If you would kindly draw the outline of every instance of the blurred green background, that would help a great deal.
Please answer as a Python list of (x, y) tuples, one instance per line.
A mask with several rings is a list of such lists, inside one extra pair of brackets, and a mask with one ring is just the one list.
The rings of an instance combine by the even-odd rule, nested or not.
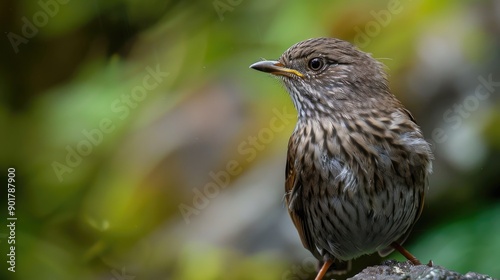
[[(295, 124), (295, 111), (289, 98), (277, 80), (247, 68), (262, 58), (275, 59), (293, 43), (316, 36), (336, 37), (353, 42), (386, 65), (392, 90), (414, 115), (434, 148), (436, 160), (424, 211), (407, 244), (408, 249), (425, 262), (429, 260), (460, 272), (474, 271), (500, 278), (500, 1), (274, 1), (217, 0), (213, 1), (123, 0), (97, 1), (67, 0), (5, 0), (0, 3), (2, 34), (0, 73), (1, 179), (7, 183), (7, 169), (16, 169), (16, 273), (8, 271), (7, 187), (1, 188), (0, 279), (313, 279), (315, 264), (311, 255), (303, 247), (282, 203), (287, 140)], [(350, 275), (383, 260), (375, 255), (357, 259)], [(404, 259), (395, 253), (389, 258)]]

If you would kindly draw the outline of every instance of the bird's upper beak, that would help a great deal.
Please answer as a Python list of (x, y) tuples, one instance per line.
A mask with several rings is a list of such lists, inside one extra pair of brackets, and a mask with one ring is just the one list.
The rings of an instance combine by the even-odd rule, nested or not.
[(303, 74), (296, 70), (285, 67), (281, 62), (277, 61), (260, 61), (250, 65), (250, 68), (275, 75), (278, 75), (292, 77), (294, 76), (303, 77)]

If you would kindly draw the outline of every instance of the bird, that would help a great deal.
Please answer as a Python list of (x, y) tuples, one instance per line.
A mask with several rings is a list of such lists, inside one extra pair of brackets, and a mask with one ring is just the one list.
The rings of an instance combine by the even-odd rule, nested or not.
[(315, 279), (321, 280), (327, 272), (341, 273), (350, 267), (351, 260), (360, 256), (377, 252), (383, 257), (396, 250), (415, 265), (421, 265), (420, 261), (402, 246), (422, 212), (432, 166), (433, 154), (430, 146), (409, 110), (391, 93), (383, 64), (347, 41), (335, 38), (321, 37), (298, 42), (285, 51), (278, 60), (260, 60), (249, 67), (273, 75), (279, 78), (290, 96), (297, 112), (297, 122), (288, 143), (285, 173), (285, 205), (302, 241), (303, 246), (319, 260), (319, 270)]

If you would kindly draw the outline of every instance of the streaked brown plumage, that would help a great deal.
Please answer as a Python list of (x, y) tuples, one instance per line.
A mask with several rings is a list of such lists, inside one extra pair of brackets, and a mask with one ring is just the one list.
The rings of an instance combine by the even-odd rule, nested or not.
[(297, 229), (305, 248), (324, 264), (316, 279), (321, 279), (330, 265), (378, 251), (384, 257), (395, 248), (417, 265), (419, 261), (400, 246), (405, 241), (422, 210), (428, 175), (432, 169), (432, 153), (419, 128), (410, 114), (389, 90), (382, 64), (347, 42), (332, 38), (316, 38), (297, 43), (286, 51), (278, 61), (263, 61), (252, 64), (251, 68), (276, 75), (281, 78), (291, 97), (298, 112), (298, 121), (289, 142), (286, 169), (285, 198), (289, 213)]

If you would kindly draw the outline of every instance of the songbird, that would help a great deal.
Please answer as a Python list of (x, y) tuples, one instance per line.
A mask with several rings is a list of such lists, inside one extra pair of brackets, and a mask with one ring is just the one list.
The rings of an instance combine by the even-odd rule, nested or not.
[(297, 43), (284, 52), (278, 61), (262, 61), (252, 64), (251, 68), (272, 74), (280, 78), (287, 90), (298, 113), (297, 124), (289, 140), (286, 164), (285, 198), (286, 206), (303, 244), (321, 263), (316, 279), (321, 279), (333, 263), (332, 270), (340, 270), (353, 259), (362, 255), (377, 252), (382, 256), (386, 256), (395, 249), (416, 265), (421, 263), (402, 246), (422, 211), (433, 159), (431, 148), (411, 114), (389, 90), (387, 78), (382, 64), (350, 43), (339, 39), (331, 38), (314, 38)]

